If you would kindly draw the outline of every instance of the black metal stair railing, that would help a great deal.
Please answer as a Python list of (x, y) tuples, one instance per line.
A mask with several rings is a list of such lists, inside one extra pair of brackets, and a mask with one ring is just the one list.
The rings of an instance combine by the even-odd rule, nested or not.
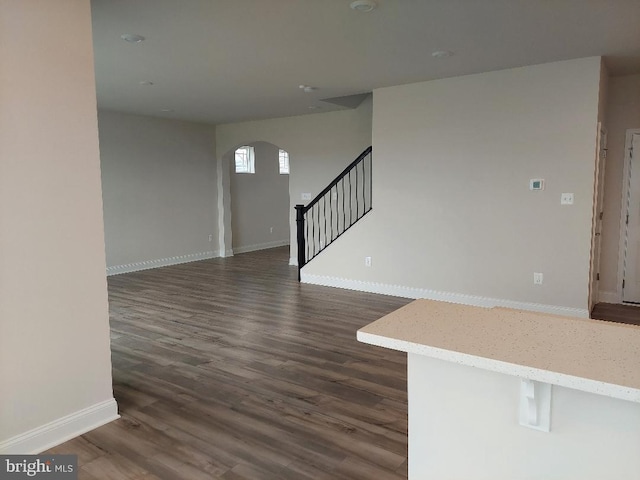
[(326, 187), (306, 206), (300, 204), (295, 206), (296, 212), (298, 254), (298, 280), (303, 266), (325, 249), (372, 209), (372, 147), (369, 147)]

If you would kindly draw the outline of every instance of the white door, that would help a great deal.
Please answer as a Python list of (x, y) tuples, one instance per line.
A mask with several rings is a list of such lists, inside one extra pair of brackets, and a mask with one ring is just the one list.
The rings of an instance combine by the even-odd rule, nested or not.
[(640, 303), (640, 134), (633, 134), (629, 156), (629, 172), (628, 197), (626, 223), (626, 231), (623, 291), (623, 302)]
[(601, 243), (603, 209), (604, 179), (607, 148), (606, 150), (607, 135), (606, 130), (600, 126), (598, 131), (597, 146), (597, 152), (595, 178), (594, 193), (593, 219), (592, 224), (591, 260), (590, 269), (590, 308), (592, 308), (598, 301)]

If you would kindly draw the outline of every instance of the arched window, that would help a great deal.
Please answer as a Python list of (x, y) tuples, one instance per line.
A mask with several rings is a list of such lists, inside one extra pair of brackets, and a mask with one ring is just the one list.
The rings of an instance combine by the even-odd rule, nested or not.
[(255, 174), (255, 158), (254, 147), (250, 146), (241, 146), (235, 150), (235, 173), (248, 173)]
[(289, 174), (289, 153), (284, 150), (280, 149), (279, 152), (279, 173), (282, 174)]

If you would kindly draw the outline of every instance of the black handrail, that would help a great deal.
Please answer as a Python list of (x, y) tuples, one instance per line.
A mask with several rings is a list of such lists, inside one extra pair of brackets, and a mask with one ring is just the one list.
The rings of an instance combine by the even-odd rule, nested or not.
[(338, 183), (342, 179), (364, 159), (368, 155), (372, 153), (372, 147), (370, 146), (366, 149), (350, 164), (326, 187), (305, 207), (304, 212), (305, 213), (311, 208)]
[[(303, 266), (325, 249), (372, 209), (372, 147), (368, 147), (352, 162), (307, 205), (295, 205), (296, 213), (298, 256), (298, 280)], [(352, 177), (355, 181), (355, 187), (352, 183)]]

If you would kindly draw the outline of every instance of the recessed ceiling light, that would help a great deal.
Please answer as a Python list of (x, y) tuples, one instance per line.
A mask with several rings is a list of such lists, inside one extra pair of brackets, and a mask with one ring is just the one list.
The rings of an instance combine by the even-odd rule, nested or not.
[(154, 85), (154, 83), (150, 81), (141, 81), (140, 80), (139, 85), (144, 86), (150, 86)]
[(350, 3), (350, 8), (355, 11), (362, 12), (369, 12), (375, 9), (377, 5), (376, 1), (372, 0), (355, 0)]
[(308, 85), (307, 85), (302, 84), (298, 87), (306, 93), (310, 93), (318, 89), (317, 88), (317, 87), (308, 86)]
[(122, 34), (120, 38), (130, 43), (136, 44), (140, 43), (146, 39), (142, 36), (137, 34)]
[(313, 110), (317, 110), (322, 108), (323, 107), (312, 105), (308, 107), (308, 109)]
[(437, 50), (432, 53), (432, 56), (435, 58), (445, 58), (453, 56), (454, 54), (453, 52), (446, 50)]
[(174, 112), (174, 110), (170, 108), (163, 108), (162, 107), (161, 112), (169, 113), (170, 112)]

